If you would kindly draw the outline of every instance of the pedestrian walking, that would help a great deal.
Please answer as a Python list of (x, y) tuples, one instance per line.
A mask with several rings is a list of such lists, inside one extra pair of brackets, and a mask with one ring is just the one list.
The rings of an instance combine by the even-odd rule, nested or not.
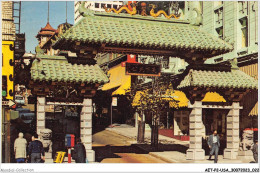
[(258, 162), (258, 141), (256, 138), (255, 143), (253, 146), (252, 150), (254, 159), (257, 164)]
[(42, 159), (44, 162), (45, 158), (45, 154), (42, 142), (38, 140), (38, 134), (34, 134), (32, 137), (32, 142), (30, 142), (28, 149), (28, 154), (30, 155), (31, 159), (31, 163), (41, 163)]
[(213, 134), (209, 136), (208, 143), (208, 147), (209, 145), (210, 151), (209, 160), (211, 160), (212, 155), (215, 154), (214, 164), (215, 163), (217, 163), (218, 157), (218, 153), (220, 145), (220, 140), (216, 130), (214, 130)]
[(79, 138), (77, 138), (76, 142), (78, 143), (74, 146), (74, 150), (73, 159), (74, 159), (76, 163), (86, 163), (86, 150), (84, 144), (81, 143), (81, 139)]
[(27, 143), (26, 139), (23, 138), (23, 134), (24, 133), (20, 132), (17, 139), (15, 140), (14, 144), (14, 148), (15, 158), (18, 164), (19, 163), (25, 163), (26, 159), (26, 151)]

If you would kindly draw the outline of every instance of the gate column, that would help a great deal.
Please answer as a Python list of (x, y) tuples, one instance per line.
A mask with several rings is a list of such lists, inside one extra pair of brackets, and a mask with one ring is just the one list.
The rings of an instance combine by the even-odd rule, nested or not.
[(189, 148), (186, 153), (186, 159), (191, 160), (204, 160), (205, 158), (205, 152), (202, 148), (202, 132), (201, 134), (202, 126), (202, 102), (200, 101), (194, 101), (196, 102), (192, 105), (189, 104), (189, 108), (192, 108), (192, 110), (190, 114), (189, 128), (190, 134), (189, 132), (190, 137), (190, 141)]
[(222, 156), (226, 159), (236, 159), (238, 154), (239, 146), (239, 109), (241, 109), (240, 105), (239, 107), (239, 102), (233, 102), (232, 107), (227, 116), (227, 148), (224, 149), (224, 156)]
[(86, 156), (89, 162), (94, 162), (95, 160), (95, 153), (92, 149), (92, 111), (93, 113), (92, 106), (92, 99), (84, 99), (83, 101), (83, 105), (80, 117), (80, 134), (81, 140), (84, 145), (86, 149)]
[(37, 100), (37, 116), (36, 125), (37, 123), (36, 131), (39, 136), (40, 134), (40, 130), (45, 128), (45, 108), (46, 98), (44, 97), (39, 97), (38, 95)]

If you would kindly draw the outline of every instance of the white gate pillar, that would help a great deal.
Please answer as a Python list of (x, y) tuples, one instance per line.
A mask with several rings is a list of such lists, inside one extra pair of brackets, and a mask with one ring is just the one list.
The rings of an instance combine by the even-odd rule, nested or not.
[(192, 105), (189, 103), (188, 107), (193, 109), (192, 110), (190, 114), (189, 123), (189, 129), (190, 141), (189, 148), (186, 153), (186, 159), (191, 160), (204, 160), (205, 158), (205, 152), (202, 148), (202, 132), (201, 134), (202, 126), (202, 102), (200, 101), (194, 101), (196, 102)]
[(227, 146), (224, 150), (224, 156), (222, 156), (226, 159), (236, 159), (238, 154), (239, 146), (239, 109), (241, 109), (243, 108), (239, 106), (239, 102), (233, 102), (232, 107), (227, 116), (227, 137)]
[(84, 99), (83, 101), (83, 105), (82, 110), (80, 116), (80, 134), (81, 140), (84, 145), (86, 149), (86, 155), (89, 162), (94, 162), (95, 160), (95, 153), (92, 149), (92, 115), (93, 111), (92, 104), (92, 99)]
[(36, 127), (36, 131), (38, 135), (40, 135), (40, 131), (41, 129), (45, 129), (45, 110), (46, 98), (44, 97), (39, 97), (38, 95), (37, 100), (37, 114), (36, 125), (37, 125)]

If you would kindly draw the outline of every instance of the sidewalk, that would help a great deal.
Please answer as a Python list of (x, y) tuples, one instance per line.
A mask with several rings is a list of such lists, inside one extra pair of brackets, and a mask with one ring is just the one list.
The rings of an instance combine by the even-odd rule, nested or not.
[[(119, 125), (121, 126), (116, 126), (111, 128), (107, 128), (105, 129), (116, 133), (126, 137), (131, 138), (136, 140), (137, 138), (137, 128), (131, 126), (125, 125)], [(189, 146), (189, 141), (182, 141), (172, 138), (161, 135), (159, 135), (159, 142), (163, 144), (178, 144), (183, 145), (187, 147)], [(151, 138), (151, 130), (149, 129), (145, 129), (145, 142), (148, 143), (150, 142)]]
[[(195, 161), (190, 160), (186, 160), (186, 154), (176, 151), (167, 151), (165, 152), (150, 152), (149, 154), (153, 156), (169, 163), (192, 163), (209, 164), (214, 164), (214, 156), (212, 156), (212, 160), (207, 160), (209, 156), (207, 155), (205, 156), (205, 160)], [(219, 155), (218, 158), (218, 163), (227, 164), (247, 163), (249, 163), (255, 160), (247, 160), (245, 159), (241, 160), (237, 159), (235, 160), (225, 159), (224, 160), (223, 155)]]

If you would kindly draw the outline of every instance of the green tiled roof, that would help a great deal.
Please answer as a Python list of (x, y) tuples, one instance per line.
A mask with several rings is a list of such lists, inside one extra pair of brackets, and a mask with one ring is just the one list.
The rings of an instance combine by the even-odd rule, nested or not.
[(56, 56), (40, 55), (36, 57), (41, 59), (39, 60), (41, 61), (35, 60), (34, 61), (31, 68), (31, 76), (32, 80), (37, 81), (35, 80), (46, 81), (62, 81), (66, 82), (97, 83), (106, 83), (110, 80), (108, 78), (102, 70), (97, 64), (95, 65), (84, 65), (70, 64), (64, 56)]
[(71, 41), (79, 41), (85, 44), (100, 44), (104, 43), (108, 46), (118, 46), (122, 47), (126, 46), (129, 47), (155, 49), (161, 48), (167, 50), (181, 50), (194, 49), (198, 51), (216, 51), (216, 55), (231, 51), (234, 47), (224, 41), (210, 34), (203, 31), (197, 26), (192, 25), (182, 20), (176, 20), (162, 19), (161, 17), (155, 18), (151, 16), (145, 16), (135, 15), (131, 16), (127, 14), (120, 14), (102, 13), (94, 13), (94, 16), (87, 16), (83, 18), (74, 26), (61, 36), (53, 44), (54, 48), (64, 48), (67, 44), (67, 48)]
[(234, 88), (253, 89), (257, 89), (258, 87), (258, 83), (255, 79), (243, 72), (238, 69), (234, 69), (228, 72), (226, 71), (215, 71), (197, 70), (191, 69), (185, 77), (177, 87), (177, 89), (180, 89), (188, 87), (205, 87), (226, 88)]

